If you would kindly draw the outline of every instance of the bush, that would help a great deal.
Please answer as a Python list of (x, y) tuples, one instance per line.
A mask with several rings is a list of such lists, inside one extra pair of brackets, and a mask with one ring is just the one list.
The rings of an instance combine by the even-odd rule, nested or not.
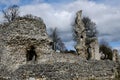
[(104, 55), (104, 58), (102, 59), (107, 59), (112, 60), (113, 54), (111, 47), (110, 47), (106, 41), (102, 41), (100, 44), (100, 53), (101, 51)]

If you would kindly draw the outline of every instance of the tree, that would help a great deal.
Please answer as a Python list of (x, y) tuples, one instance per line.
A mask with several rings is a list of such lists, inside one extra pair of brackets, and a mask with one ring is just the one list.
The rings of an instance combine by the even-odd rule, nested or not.
[(57, 28), (53, 28), (55, 29), (51, 29), (51, 32), (50, 37), (51, 37), (53, 41), (52, 45), (52, 49), (56, 51), (56, 50), (60, 50), (60, 52), (62, 52), (66, 51), (66, 48), (60, 37), (58, 35)]
[(100, 53), (101, 51), (104, 55), (104, 59), (107, 59), (112, 60), (112, 55), (113, 57), (112, 53), (113, 54), (112, 50), (108, 43), (109, 42), (107, 42), (104, 40), (103, 39), (100, 43)]
[(9, 22), (11, 22), (19, 16), (19, 6), (15, 5), (11, 5), (13, 6), (9, 6), (7, 9), (3, 10), (2, 11), (5, 19)]
[[(97, 29), (96, 28), (96, 24), (92, 21), (91, 20), (89, 17), (84, 17), (83, 16), (82, 21), (84, 24), (85, 29), (82, 31), (81, 31), (81, 35), (84, 31), (85, 33), (86, 31), (86, 35), (88, 41), (90, 38), (96, 38), (98, 33)], [(77, 41), (79, 37), (82, 37), (84, 36), (80, 36), (80, 34), (78, 34), (78, 33), (75, 28), (75, 27), (73, 27), (73, 38), (74, 41)], [(76, 20), (75, 19), (75, 24), (76, 24)], [(73, 26), (76, 26), (74, 24)], [(90, 40), (89, 42), (91, 42)]]
[(98, 32), (96, 28), (96, 24), (92, 21), (91, 20), (89, 17), (83, 17), (82, 20), (84, 24), (86, 32), (86, 35), (88, 38), (97, 37)]
[(57, 44), (57, 49), (61, 51), (59, 52), (65, 52), (67, 50), (64, 43), (62, 42), (61, 38), (58, 38), (57, 42), (56, 46)]
[(52, 39), (53, 40), (52, 49), (56, 51), (57, 47), (56, 49), (57, 40), (58, 40), (57, 28), (53, 28), (55, 29), (51, 29), (51, 33), (50, 36)]

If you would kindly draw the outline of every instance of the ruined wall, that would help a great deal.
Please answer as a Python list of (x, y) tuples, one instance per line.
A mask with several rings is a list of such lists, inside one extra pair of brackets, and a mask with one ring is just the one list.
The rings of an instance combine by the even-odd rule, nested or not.
[[(81, 21), (81, 12), (80, 10), (77, 14), (76, 23), (76, 30), (78, 37), (79, 35), (78, 41), (76, 47), (77, 52), (78, 50), (79, 55), (77, 55), (70, 53), (69, 54), (65, 53), (55, 53), (52, 49), (50, 45), (51, 41), (48, 36), (46, 32), (46, 28), (44, 23), (41, 19), (23, 18), (16, 19), (15, 21), (10, 23), (6, 23), (2, 25), (0, 25), (0, 79), (3, 80), (81, 80), (94, 79), (92, 78), (103, 80), (109, 80), (115, 77), (116, 69), (116, 65), (114, 62), (110, 61), (100, 61), (92, 60), (88, 61), (81, 58), (86, 58), (86, 47), (85, 43), (86, 35), (84, 31), (84, 27), (82, 22)], [(26, 51), (32, 44), (35, 48), (35, 51), (37, 55), (37, 59), (34, 63), (34, 61), (26, 61)], [(97, 40), (93, 42), (90, 45), (92, 49), (92, 59), (99, 59), (99, 56), (97, 55), (98, 51), (98, 44)]]
[[(77, 43), (75, 47), (75, 48), (77, 52), (82, 58), (87, 59), (89, 58), (90, 59), (100, 60), (100, 56), (101, 56), (99, 52), (99, 48), (98, 39), (96, 38), (88, 38), (86, 35), (86, 30), (83, 22), (82, 21), (82, 11), (81, 10), (77, 12), (76, 15), (75, 23), (74, 30), (77, 37), (76, 41), (77, 39)], [(90, 50), (87, 49), (90, 48)]]
[(27, 65), (24, 65), (20, 67), (16, 70), (10, 74), (3, 78), (6, 80), (89, 80), (93, 79), (100, 80), (113, 80), (113, 79), (115, 76), (116, 70), (116, 66), (114, 62), (110, 61), (83, 61), (83, 60), (76, 63), (60, 62), (53, 63), (49, 64), (41, 64), (29, 65), (31, 64)]
[(26, 52), (27, 48), (29, 48), (32, 44), (35, 48), (35, 51), (37, 55), (37, 63), (39, 63), (39, 58), (41, 54), (47, 54), (52, 52), (52, 50), (50, 46), (50, 44), (51, 40), (49, 39), (47, 34), (46, 31), (46, 27), (43, 21), (40, 18), (39, 20), (30, 18), (19, 18), (14, 21), (10, 23), (8, 23), (1, 25), (1, 32), (0, 30), (1, 35), (0, 36), (1, 36), (0, 43), (2, 46), (0, 48), (2, 49), (1, 54), (1, 63), (5, 65), (7, 65), (8, 69), (13, 69), (13, 70), (19, 67), (19, 66), (27, 63), (26, 60)]
[(112, 60), (116, 62), (119, 61), (119, 59), (118, 61), (119, 55), (118, 50), (114, 49), (113, 52), (113, 56)]
[(101, 54), (99, 52), (99, 47), (98, 40), (95, 38), (93, 42), (90, 43), (91, 51), (91, 58), (89, 58), (95, 60), (93, 59), (97, 60), (100, 60)]
[(77, 36), (77, 43), (75, 47), (75, 48), (77, 52), (82, 58), (86, 59), (87, 54), (86, 53), (86, 48), (85, 44), (86, 34), (84, 25), (82, 21), (82, 10), (81, 10), (76, 13), (75, 26), (74, 28), (76, 36)]

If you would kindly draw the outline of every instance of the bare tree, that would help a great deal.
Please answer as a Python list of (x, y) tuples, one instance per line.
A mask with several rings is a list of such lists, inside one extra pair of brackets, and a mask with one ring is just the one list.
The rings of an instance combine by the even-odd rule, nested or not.
[(53, 40), (52, 49), (56, 51), (56, 50), (60, 50), (60, 52), (64, 52), (66, 49), (66, 48), (60, 37), (59, 38), (57, 28), (53, 28), (55, 29), (51, 29), (51, 33), (50, 36), (52, 39)]
[(56, 49), (57, 40), (58, 40), (57, 28), (53, 28), (55, 29), (51, 29), (51, 33), (50, 36), (52, 39), (53, 40), (52, 49), (56, 51), (57, 47)]
[(2, 11), (5, 19), (9, 22), (11, 22), (19, 16), (19, 6), (15, 5), (11, 5), (13, 6), (9, 6), (7, 9), (3, 10)]
[[(84, 24), (85, 29), (82, 31), (80, 32), (82, 33), (79, 34), (78, 33), (75, 28), (74, 26), (75, 26), (74, 24), (73, 27), (73, 40), (75, 41), (79, 40), (77, 39), (81, 37), (82, 38), (84, 36), (80, 36), (80, 35), (81, 34), (85, 32), (86, 32), (86, 37), (90, 39), (90, 38), (97, 37), (98, 32), (96, 28), (96, 24), (92, 21), (91, 20), (89, 17), (84, 17), (83, 16), (82, 21)], [(75, 19), (75, 23), (76, 25), (76, 20)]]
[(62, 42), (61, 38), (58, 38), (57, 43), (57, 49), (61, 51), (59, 52), (63, 52), (67, 51), (65, 44)]
[(86, 35), (88, 38), (97, 37), (98, 32), (96, 28), (96, 24), (92, 21), (91, 20), (89, 17), (83, 17), (82, 21), (83, 21), (85, 27), (86, 33)]

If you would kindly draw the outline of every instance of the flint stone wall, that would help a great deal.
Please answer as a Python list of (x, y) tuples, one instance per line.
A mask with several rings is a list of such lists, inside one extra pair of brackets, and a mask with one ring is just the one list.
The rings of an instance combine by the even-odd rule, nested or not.
[(115, 63), (111, 61), (94, 61), (90, 60), (92, 61), (81, 61), (78, 63), (59, 62), (48, 64), (37, 64), (33, 65), (27, 64), (29, 65), (24, 65), (18, 68), (18, 69), (6, 76), (4, 76), (4, 79), (9, 80), (83, 80), (94, 79), (94, 78), (98, 80), (111, 80), (115, 77), (116, 69), (115, 70), (116, 66)]
[(39, 20), (30, 18), (20, 18), (10, 23), (6, 23), (0, 26), (1, 30), (0, 28), (0, 47), (1, 51), (0, 55), (1, 59), (1, 64), (7, 65), (8, 69), (10, 69), (11, 71), (11, 69), (15, 70), (17, 68), (21, 65), (26, 64), (26, 52), (27, 48), (29, 48), (32, 44), (35, 48), (35, 50), (37, 54), (37, 59), (38, 57), (37, 61), (39, 64), (39, 58), (41, 54), (48, 54), (53, 52), (51, 46), (50, 48), (50, 43), (52, 42), (50, 38), (48, 36), (46, 32), (46, 27), (43, 21), (40, 18)]
[(76, 36), (77, 36), (77, 40), (76, 38), (77, 42), (77, 43), (75, 47), (75, 48), (77, 52), (82, 58), (86, 59), (87, 54), (86, 53), (86, 48), (85, 44), (86, 34), (84, 25), (82, 21), (82, 10), (81, 10), (76, 13), (75, 26), (74, 28)]

